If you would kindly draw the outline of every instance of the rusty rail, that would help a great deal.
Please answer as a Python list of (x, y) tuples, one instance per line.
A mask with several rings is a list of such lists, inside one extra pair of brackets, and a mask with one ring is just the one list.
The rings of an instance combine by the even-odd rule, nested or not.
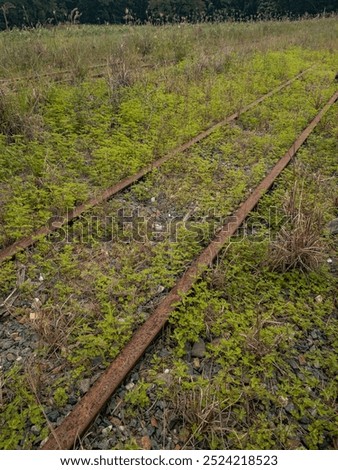
[[(42, 78), (56, 77), (56, 82), (65, 82), (71, 80), (71, 78), (67, 79), (62, 78), (58, 78), (65, 75), (70, 75), (77, 71), (74, 69), (64, 69), (61, 70), (50, 72), (32, 74), (25, 76), (14, 77), (8, 78), (0, 78), (0, 85), (7, 85), (16, 84), (22, 81), (32, 80), (36, 80)], [(152, 63), (139, 64), (138, 67), (144, 69), (156, 69), (157, 67), (161, 67), (174, 64), (176, 62), (170, 61), (167, 62), (150, 64)], [(109, 61), (102, 63), (93, 65), (85, 66), (84, 69), (89, 71), (99, 69), (109, 68)], [(89, 75), (90, 78), (100, 78), (104, 75), (101, 73), (99, 74)]]
[(147, 348), (154, 340), (165, 325), (171, 313), (184, 294), (188, 292), (201, 274), (215, 259), (225, 244), (241, 225), (248, 215), (257, 204), (261, 197), (271, 186), (310, 135), (327, 111), (338, 99), (338, 90), (323, 108), (296, 140), (292, 146), (273, 168), (269, 174), (265, 177), (248, 198), (226, 222), (215, 238), (209, 245), (194, 261), (175, 286), (161, 302), (152, 314), (134, 335), (131, 340), (109, 367), (93, 385), (92, 387), (60, 425), (51, 435), (41, 449), (45, 450), (68, 449), (73, 447), (77, 440), (85, 431), (117, 388), (143, 355)]
[[(74, 73), (76, 69), (64, 69), (62, 70), (45, 73), (41, 73), (33, 74), (26, 76), (15, 77), (7, 78), (0, 78), (0, 85), (5, 84), (16, 83), (22, 81), (33, 80), (37, 78), (59, 77), (60, 76)], [(103, 63), (101, 64), (91, 65), (86, 67), (86, 69), (91, 70), (107, 67), (107, 63)]]
[(185, 144), (179, 146), (164, 156), (148, 165), (133, 175), (123, 179), (97, 196), (76, 207), (71, 211), (63, 216), (58, 217), (58, 220), (53, 222), (38, 229), (31, 235), (23, 238), (0, 250), (0, 263), (6, 259), (12, 257), (18, 252), (35, 244), (37, 240), (52, 233), (90, 209), (103, 202), (108, 200), (113, 196), (140, 180), (154, 169), (160, 167), (169, 160), (175, 156), (187, 150), (207, 137), (221, 127), (239, 118), (240, 115), (252, 109), (264, 101), (290, 85), (305, 74), (315, 66), (312, 66), (277, 87), (244, 107), (239, 111), (232, 114), (221, 121), (213, 125), (193, 138)]

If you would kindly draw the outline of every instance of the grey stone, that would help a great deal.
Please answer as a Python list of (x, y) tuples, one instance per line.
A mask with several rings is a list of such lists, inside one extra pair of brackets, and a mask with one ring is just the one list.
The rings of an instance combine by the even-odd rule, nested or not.
[(206, 346), (204, 341), (200, 339), (200, 340), (196, 342), (193, 346), (191, 353), (192, 357), (202, 358), (205, 356), (206, 350)]
[(52, 411), (48, 413), (47, 412), (47, 416), (48, 420), (52, 422), (56, 422), (59, 416), (59, 412), (55, 410)]
[(113, 399), (111, 400), (110, 400), (107, 406), (107, 415), (113, 414), (112, 413), (115, 409), (116, 405), (116, 401)]
[(291, 402), (289, 402), (285, 407), (285, 411), (289, 413), (291, 413), (294, 409), (295, 411), (295, 407), (293, 403)]
[(139, 375), (137, 372), (135, 373), (131, 376), (131, 381), (135, 382), (136, 383), (139, 379)]
[(110, 420), (106, 417), (102, 417), (101, 424), (102, 422), (103, 426), (107, 428), (108, 427), (112, 428), (112, 424)]
[(337, 235), (338, 233), (338, 217), (337, 219), (333, 219), (328, 225), (329, 230), (332, 235)]
[(161, 448), (160, 446), (156, 441), (152, 440), (152, 450), (160, 450)]
[(39, 436), (40, 434), (40, 428), (38, 426), (34, 425), (31, 428), (32, 435), (33, 433), (35, 436)]
[(156, 433), (156, 428), (154, 428), (154, 427), (150, 425), (150, 426), (147, 427), (147, 434), (149, 437), (154, 436), (152, 435)]
[(83, 393), (87, 393), (90, 387), (91, 383), (90, 384), (90, 379), (84, 379), (80, 381), (79, 386), (79, 390)]
[(300, 418), (299, 422), (304, 425), (307, 425), (311, 423), (311, 420), (307, 417), (304, 417)]
[(102, 358), (100, 356), (96, 356), (98, 357), (94, 357), (92, 360), (92, 363), (93, 367), (99, 366), (102, 362)]
[(171, 353), (166, 349), (164, 348), (159, 352), (159, 356), (163, 358), (170, 356)]
[(129, 427), (134, 428), (138, 427), (137, 426), (137, 421), (136, 419), (132, 419), (129, 423)]
[(13, 346), (13, 342), (10, 340), (6, 340), (2, 342), (2, 346), (1, 348), (2, 350), (6, 350), (12, 347)]
[(163, 437), (163, 429), (160, 425), (156, 430), (155, 437), (156, 435), (156, 439), (161, 440)]
[(312, 372), (313, 376), (318, 379), (324, 381), (327, 379), (325, 375), (323, 374), (321, 370), (317, 370), (314, 368), (313, 367)]
[(305, 352), (309, 350), (310, 346), (308, 342), (306, 341), (300, 341), (297, 346), (297, 350), (299, 350), (299, 351), (304, 353)]
[(118, 441), (115, 436), (111, 436), (113, 437), (110, 437), (108, 443), (109, 441), (109, 447), (110, 445), (109, 449), (113, 449), (118, 443)]
[(60, 426), (64, 419), (64, 416), (59, 416), (59, 417), (56, 422), (56, 426), (54, 427), (56, 427)]
[(95, 447), (100, 450), (107, 450), (111, 449), (111, 447), (110, 443), (108, 439), (104, 439), (100, 441), (98, 441), (95, 443)]
[(12, 353), (8, 353), (6, 356), (7, 361), (12, 362), (14, 362), (16, 360), (16, 356)]
[(118, 416), (121, 420), (123, 423), (125, 420), (125, 409), (122, 408), (119, 413)]
[(68, 403), (73, 406), (76, 405), (77, 401), (77, 398), (73, 396), (70, 396), (68, 400)]
[(103, 436), (107, 437), (111, 432), (113, 427), (112, 425), (111, 425), (107, 427), (102, 429), (102, 431), (101, 431)]
[(21, 351), (21, 355), (23, 356), (27, 356), (28, 355), (32, 352), (30, 348), (27, 347)]

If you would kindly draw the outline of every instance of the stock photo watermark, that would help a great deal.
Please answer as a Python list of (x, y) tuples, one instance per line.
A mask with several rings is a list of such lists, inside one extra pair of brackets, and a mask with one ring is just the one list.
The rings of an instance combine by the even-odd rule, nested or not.
[[(188, 237), (193, 241), (198, 243), (215, 238), (221, 230), (231, 230), (239, 224), (235, 215), (227, 216), (221, 215), (214, 211), (210, 211), (206, 214), (194, 213), (191, 218), (161, 214), (154, 217), (144, 216), (138, 208), (128, 211), (121, 207), (114, 214), (101, 217), (96, 216), (80, 217), (69, 222), (67, 216), (53, 216), (48, 223), (50, 230), (54, 232), (53, 236), (57, 241), (69, 243), (78, 242), (88, 244), (98, 242), (138, 243), (157, 242), (165, 240), (175, 243), (179, 241), (182, 236)], [(255, 212), (242, 223), (232, 238), (233, 243), (249, 236), (255, 241), (271, 240), (271, 227), (287, 221), (286, 215), (275, 207), (271, 207), (266, 218), (259, 217)]]

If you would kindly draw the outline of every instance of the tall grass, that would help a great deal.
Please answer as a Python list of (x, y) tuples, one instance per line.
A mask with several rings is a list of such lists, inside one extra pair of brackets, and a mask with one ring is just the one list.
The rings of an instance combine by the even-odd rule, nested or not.
[(226, 48), (240, 52), (251, 50), (281, 50), (286, 47), (297, 46), (318, 50), (324, 49), (334, 51), (338, 34), (338, 23), (336, 17), (294, 22), (288, 21), (277, 21), (242, 23), (184, 24), (157, 26), (135, 26), (131, 25), (117, 26), (62, 26), (51, 29), (15, 30), (0, 33), (0, 78), (7, 78), (33, 71), (37, 74), (67, 69), (86, 71), (93, 64), (104, 63), (119, 55), (122, 47), (126, 58), (132, 58), (140, 63), (155, 65), (170, 61), (179, 61), (191, 57), (199, 57), (202, 51), (213, 54)]

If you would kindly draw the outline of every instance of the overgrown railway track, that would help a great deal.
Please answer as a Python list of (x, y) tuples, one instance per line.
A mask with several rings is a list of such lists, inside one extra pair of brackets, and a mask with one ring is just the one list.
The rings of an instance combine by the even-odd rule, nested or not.
[[(0, 85), (9, 85), (21, 82), (24, 82), (28, 80), (34, 80), (44, 78), (51, 78), (55, 77), (56, 81), (64, 79), (64, 76), (73, 74), (75, 70), (69, 69), (63, 69), (65, 70), (53, 71), (55, 72), (41, 73), (33, 74), (26, 76), (22, 76), (7, 78), (0, 78)], [(93, 70), (102, 69), (108, 66), (105, 62), (101, 64), (98, 64), (87, 67), (88, 70)]]
[[(68, 83), (74, 81), (74, 77), (78, 76), (79, 78), (83, 78), (85, 76), (91, 79), (95, 79), (99, 78), (108, 77), (112, 69), (118, 67), (119, 65), (110, 64), (108, 61), (106, 62), (85, 67), (84, 70), (73, 68), (66, 69), (50, 72), (32, 74), (27, 76), (20, 76), (8, 78), (0, 78), (0, 86), (15, 87), (15, 86), (28, 81), (33, 82), (37, 82), (42, 79), (50, 79), (57, 83)], [(137, 68), (144, 69), (154, 69), (174, 64), (174, 62), (168, 62), (151, 64), (153, 63), (147, 63), (139, 64)]]
[(293, 77), (249, 104), (218, 122), (196, 136), (184, 144), (177, 147), (162, 157), (148, 165), (136, 173), (124, 179), (107, 189), (97, 196), (76, 207), (63, 216), (60, 216), (56, 219), (51, 220), (49, 224), (41, 227), (29, 236), (23, 238), (0, 250), (0, 263), (14, 256), (19, 252), (32, 246), (41, 238), (49, 235), (80, 216), (87, 211), (106, 201), (139, 181), (154, 170), (159, 168), (175, 156), (184, 152), (208, 137), (214, 132), (225, 125), (237, 120), (242, 114), (251, 110), (263, 102), (286, 88), (302, 77), (314, 67), (312, 66)]
[[(45, 73), (38, 72), (33, 74), (22, 76), (24, 75), (13, 77), (4, 77), (0, 78), (0, 86), (15, 86), (23, 82), (26, 83), (27, 81), (36, 82), (42, 79), (50, 79), (58, 83), (65, 83), (73, 81), (75, 76), (82, 77), (84, 71), (88, 78), (92, 79), (105, 77), (105, 76), (109, 75), (109, 70), (117, 66), (107, 60), (104, 62), (83, 67), (77, 67), (62, 69), (50, 72), (43, 72)], [(177, 64), (177, 60), (161, 60), (163, 61), (152, 63), (138, 63), (136, 68), (147, 69), (155, 69)], [(251, 42), (253, 47), (257, 47), (257, 45), (262, 43), (262, 40), (260, 40)], [(239, 43), (235, 46), (240, 47), (242, 43)], [(99, 70), (99, 72), (94, 72)]]
[[(235, 233), (252, 210), (293, 158), (327, 112), (338, 99), (338, 92), (335, 92), (325, 105), (294, 142), (289, 149), (250, 195), (225, 222), (212, 242), (198, 255), (168, 294), (162, 300), (151, 315), (135, 333), (130, 341), (108, 368), (93, 385), (88, 392), (64, 420), (59, 427), (53, 430), (49, 438), (42, 446), (42, 450), (63, 449), (69, 449), (73, 447), (89, 426), (114, 392), (142, 356), (148, 347), (155, 339), (166, 323), (177, 302), (189, 291), (195, 282), (207, 267), (211, 265), (226, 243)], [(71, 215), (73, 219), (85, 210), (109, 198), (113, 195), (137, 181), (154, 168), (158, 167), (174, 155), (185, 150), (209, 135), (217, 128), (229, 122), (238, 118), (241, 113), (236, 113), (221, 122), (215, 125), (186, 144), (176, 149), (141, 172), (125, 180), (104, 193), (99, 197), (76, 209)], [(17, 246), (6, 252), (2, 253), (2, 260), (13, 255), (20, 250), (34, 243), (34, 238), (26, 239), (27, 246)], [(244, 110), (250, 109), (268, 97), (280, 90), (299, 77), (298, 76), (248, 106)], [(52, 232), (47, 231), (39, 234), (39, 237)], [(63, 223), (70, 222), (70, 218), (63, 221)]]

